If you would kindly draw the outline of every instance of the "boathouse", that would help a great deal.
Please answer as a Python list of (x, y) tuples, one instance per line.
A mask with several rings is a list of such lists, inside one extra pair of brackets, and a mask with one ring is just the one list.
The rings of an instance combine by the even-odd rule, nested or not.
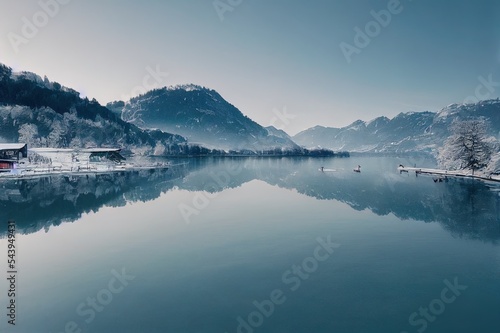
[(27, 144), (21, 143), (0, 143), (0, 171), (5, 171), (9, 170), (14, 169), (19, 162), (19, 160), (28, 156), (28, 151)]

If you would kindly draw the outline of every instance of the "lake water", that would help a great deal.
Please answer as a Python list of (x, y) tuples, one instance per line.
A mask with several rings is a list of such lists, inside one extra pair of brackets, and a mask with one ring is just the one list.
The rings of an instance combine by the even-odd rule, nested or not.
[[(0, 284), (2, 314), (0, 332), (132, 332), (137, 333), (164, 332), (335, 332), (339, 333), (462, 332), (497, 332), (500, 325), (500, 199), (498, 187), (473, 181), (434, 182), (430, 177), (400, 174), (395, 170), (398, 164), (433, 167), (433, 161), (415, 157), (353, 157), (345, 159), (241, 158), (174, 160), (177, 165), (171, 169), (85, 177), (56, 177), (19, 181), (0, 181), (1, 267), (7, 279), (7, 220), (16, 220), (16, 326), (8, 325), (8, 282), (5, 277)], [(359, 163), (362, 173), (352, 172)]]

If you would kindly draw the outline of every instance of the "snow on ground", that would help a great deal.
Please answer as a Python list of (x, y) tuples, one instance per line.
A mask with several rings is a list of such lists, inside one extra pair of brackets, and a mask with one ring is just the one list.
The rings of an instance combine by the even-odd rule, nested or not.
[(489, 174), (500, 173), (500, 153), (496, 153), (498, 154), (493, 155), (489, 163), (487, 168), (485, 170), (486, 173)]
[(414, 171), (420, 174), (425, 174), (433, 176), (460, 177), (465, 177), (477, 179), (482, 180), (487, 180), (500, 181), (500, 175), (493, 175), (489, 173), (484, 170), (478, 170), (473, 173), (472, 170), (450, 170), (427, 168), (409, 167), (399, 166), (397, 171), (404, 172)]

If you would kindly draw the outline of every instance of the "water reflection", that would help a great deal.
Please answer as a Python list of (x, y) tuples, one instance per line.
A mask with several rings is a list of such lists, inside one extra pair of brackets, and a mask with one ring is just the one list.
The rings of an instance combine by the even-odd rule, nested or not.
[[(0, 221), (6, 221), (11, 219), (16, 221), (17, 230), (22, 233), (32, 233), (42, 229), (46, 230), (53, 225), (57, 226), (62, 222), (69, 222), (77, 220), (85, 213), (94, 212), (105, 206), (117, 207), (123, 206), (128, 202), (147, 201), (156, 199), (164, 192), (172, 188), (174, 179), (185, 176), (186, 169), (184, 166), (180, 165), (172, 168), (120, 172), (105, 174), (92, 174), (80, 176), (57, 175), (37, 178), (14, 180), (0, 179)], [(0, 232), (4, 237), (6, 233), (6, 223), (1, 223)]]
[[(255, 179), (264, 181), (271, 185), (296, 191), (319, 200), (337, 200), (347, 204), (356, 210), (368, 209), (378, 215), (393, 214), (402, 220), (411, 219), (427, 222), (438, 222), (454, 236), (496, 242), (500, 237), (500, 200), (498, 189), (480, 182), (451, 180), (445, 183), (434, 183), (431, 178), (416, 177), (412, 174), (398, 174), (395, 170), (399, 160), (395, 158), (372, 158), (359, 159), (251, 158), (192, 159), (181, 165), (165, 170), (156, 170), (81, 177), (55, 176), (29, 180), (0, 181), (0, 220), (15, 219), (20, 230), (29, 233), (66, 221), (75, 221), (84, 213), (97, 210), (103, 206), (121, 206), (129, 202), (152, 200), (175, 187), (191, 191), (220, 192), (227, 188), (233, 188)], [(351, 165), (364, 165), (361, 174), (353, 173)], [(325, 172), (318, 170), (322, 165), (333, 166)], [(1, 224), (1, 234), (5, 235), (5, 224)]]

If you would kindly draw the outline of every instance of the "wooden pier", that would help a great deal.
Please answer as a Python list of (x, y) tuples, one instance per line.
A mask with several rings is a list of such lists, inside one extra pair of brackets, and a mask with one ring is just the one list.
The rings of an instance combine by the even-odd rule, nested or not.
[(457, 170), (451, 171), (447, 170), (426, 168), (410, 167), (405, 167), (400, 165), (397, 170), (401, 173), (406, 172), (415, 172), (416, 176), (420, 175), (425, 175), (437, 177), (440, 179), (451, 177), (474, 179), (486, 181), (496, 182), (500, 182), (500, 175), (489, 175), (489, 176), (482, 174), (472, 174), (472, 171), (468, 170)]

